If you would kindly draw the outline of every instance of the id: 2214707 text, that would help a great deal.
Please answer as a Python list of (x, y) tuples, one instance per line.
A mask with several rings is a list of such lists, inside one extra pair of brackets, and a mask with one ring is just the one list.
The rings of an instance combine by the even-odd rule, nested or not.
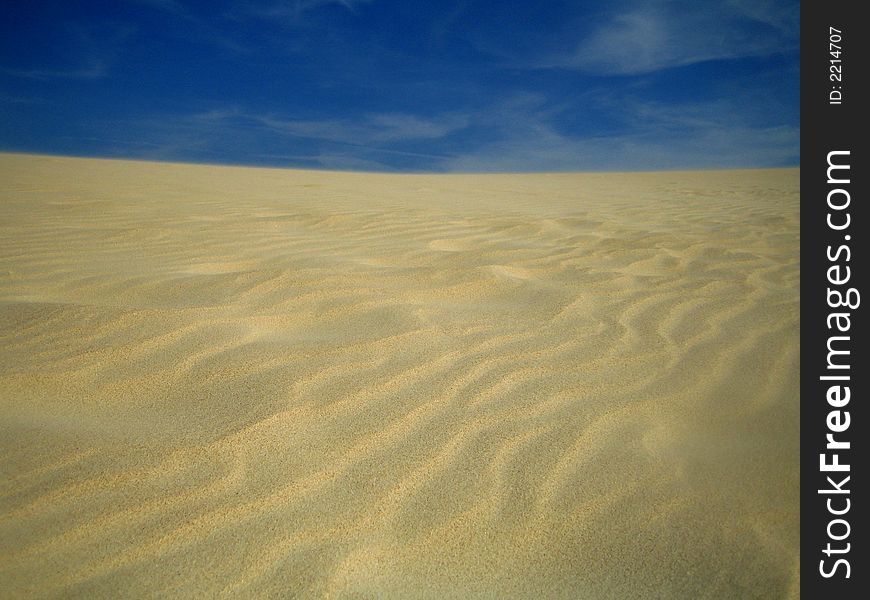
[(843, 35), (842, 30), (833, 27), (829, 27), (828, 43), (830, 56), (829, 63), (829, 80), (831, 83), (828, 100), (829, 104), (836, 105), (842, 104), (843, 98), (843, 49), (842, 45)]

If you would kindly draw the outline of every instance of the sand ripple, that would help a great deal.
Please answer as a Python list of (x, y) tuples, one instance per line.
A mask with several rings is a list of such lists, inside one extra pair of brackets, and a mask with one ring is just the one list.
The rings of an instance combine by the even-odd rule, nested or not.
[(796, 593), (798, 549), (799, 204), (797, 171), (589, 175), (397, 176), (244, 169), (0, 155), (0, 445), (0, 597), (293, 597), (774, 598)]

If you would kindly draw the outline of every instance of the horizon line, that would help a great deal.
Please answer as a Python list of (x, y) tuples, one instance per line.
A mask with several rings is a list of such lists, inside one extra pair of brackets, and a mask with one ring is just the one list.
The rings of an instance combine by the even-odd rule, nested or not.
[(0, 149), (0, 155), (64, 159), (145, 163), (165, 165), (178, 165), (202, 167), (219, 167), (249, 169), (260, 169), (348, 174), (383, 175), (454, 175), (554, 175), (577, 174), (629, 174), (701, 172), (752, 171), (783, 170), (800, 170), (800, 164), (784, 166), (756, 166), (689, 168), (681, 167), (657, 169), (649, 169), (575, 170), (571, 171), (557, 170), (551, 171), (541, 170), (519, 171), (410, 171), (334, 169), (310, 167), (286, 166), (270, 164), (194, 161), (136, 157), (92, 155), (58, 154)]

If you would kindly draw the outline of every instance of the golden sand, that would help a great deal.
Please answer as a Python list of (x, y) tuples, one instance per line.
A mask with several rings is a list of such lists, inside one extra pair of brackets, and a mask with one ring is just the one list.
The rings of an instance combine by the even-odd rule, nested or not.
[(0, 596), (86, 598), (796, 598), (799, 576), (799, 179), (797, 170), (622, 174), (462, 175), (376, 175), (0, 155)]

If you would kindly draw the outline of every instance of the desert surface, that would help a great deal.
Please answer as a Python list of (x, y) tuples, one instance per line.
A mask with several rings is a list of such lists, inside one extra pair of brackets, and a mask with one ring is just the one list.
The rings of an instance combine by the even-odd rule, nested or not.
[(209, 166), (5, 154), (0, 163), (0, 598), (797, 598), (799, 594), (799, 173), (798, 169), (697, 172), (421, 175), (354, 173)]

